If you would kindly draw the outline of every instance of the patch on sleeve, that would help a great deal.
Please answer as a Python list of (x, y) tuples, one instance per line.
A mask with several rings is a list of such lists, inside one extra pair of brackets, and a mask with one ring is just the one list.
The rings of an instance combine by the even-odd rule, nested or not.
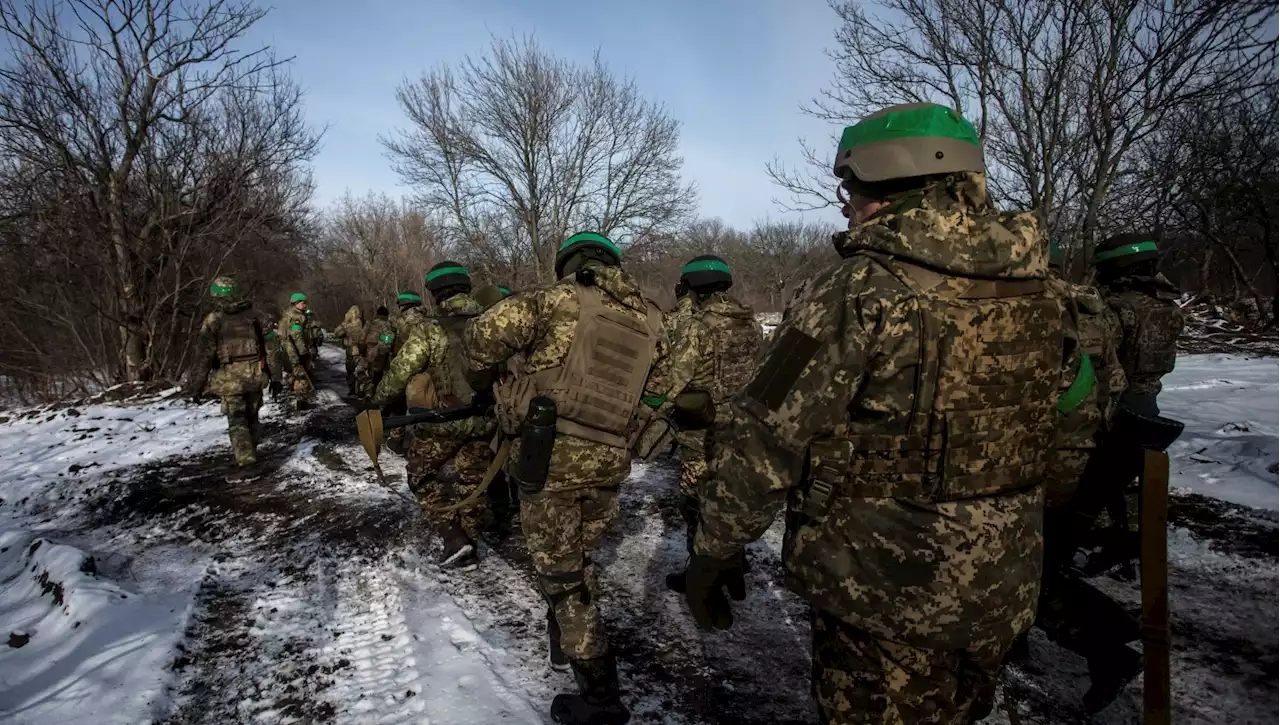
[(383, 334), (378, 337), (380, 342), (388, 344), (394, 342), (394, 335), (388, 334)]
[(817, 339), (793, 327), (788, 329), (773, 345), (771, 351), (744, 392), (746, 396), (773, 411), (777, 411), (806, 367), (817, 353), (820, 345)]
[(295, 323), (291, 325), (290, 330), (293, 331), (299, 331), (303, 330), (303, 326), (299, 324)]

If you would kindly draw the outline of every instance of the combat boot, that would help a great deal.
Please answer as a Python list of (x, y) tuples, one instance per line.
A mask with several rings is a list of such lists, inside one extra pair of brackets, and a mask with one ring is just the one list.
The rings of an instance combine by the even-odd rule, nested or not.
[(442, 529), (440, 533), (443, 545), (443, 550), (439, 564), (444, 568), (464, 569), (468, 567), (475, 566), (478, 562), (474, 544), (464, 531), (459, 517), (455, 516), (449, 524)]
[[(680, 505), (680, 514), (685, 524), (686, 536), (686, 549), (689, 554), (693, 555), (693, 546), (699, 516), (698, 501), (696, 497), (682, 495)], [(685, 580), (685, 570), (666, 575), (665, 583), (668, 590), (682, 594), (686, 591)]]
[(552, 665), (558, 669), (562, 669), (570, 665), (570, 660), (564, 652), (561, 645), (561, 630), (552, 608), (548, 606), (547, 613), (547, 623), (549, 658)]
[(598, 658), (585, 660), (571, 659), (570, 663), (581, 693), (567, 693), (556, 695), (551, 706), (551, 718), (562, 725), (623, 725), (630, 720), (630, 712), (621, 701), (615, 657), (610, 653)]
[(1110, 647), (1106, 651), (1092, 654), (1087, 658), (1091, 685), (1083, 698), (1083, 705), (1088, 713), (1095, 714), (1111, 703), (1117, 696), (1139, 673), (1143, 664), (1142, 655), (1128, 646)]

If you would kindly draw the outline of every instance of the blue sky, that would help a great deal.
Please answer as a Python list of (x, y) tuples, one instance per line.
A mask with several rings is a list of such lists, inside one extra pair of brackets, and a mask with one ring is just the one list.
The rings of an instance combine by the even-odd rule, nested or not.
[[(358, 195), (371, 190), (405, 195), (376, 138), (406, 122), (394, 100), (394, 90), (404, 77), (486, 51), (491, 37), (532, 34), (546, 50), (587, 63), (597, 45), (613, 71), (633, 77), (644, 97), (665, 104), (682, 124), (681, 138), (686, 178), (699, 184), (701, 213), (743, 227), (758, 219), (786, 217), (770, 200), (780, 194), (764, 174), (764, 164), (775, 156), (798, 160), (797, 136), (822, 141), (831, 129), (799, 112), (798, 105), (818, 92), (831, 77), (831, 64), (822, 51), (832, 42), (836, 19), (824, 0), (597, 0), (593, 2), (562, 0), (363, 0), (275, 0), (271, 14), (254, 30), (255, 39), (271, 44), (282, 56), (295, 56), (291, 72), (307, 91), (308, 116), (313, 123), (330, 125), (314, 167), (319, 201), (326, 204), (349, 190)], [(814, 216), (837, 224), (842, 221), (834, 211)]]

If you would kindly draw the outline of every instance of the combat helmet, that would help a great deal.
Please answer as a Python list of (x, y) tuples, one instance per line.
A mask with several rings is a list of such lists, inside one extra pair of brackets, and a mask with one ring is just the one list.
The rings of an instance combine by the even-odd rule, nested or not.
[(1141, 233), (1125, 233), (1111, 236), (1098, 244), (1092, 257), (1092, 264), (1101, 271), (1120, 270), (1144, 262), (1158, 260), (1158, 249), (1153, 235)]
[(689, 288), (702, 294), (709, 294), (713, 292), (728, 290), (732, 285), (733, 281), (730, 267), (724, 259), (715, 255), (701, 255), (691, 259), (682, 267), (680, 281), (686, 284)]
[(579, 232), (566, 239), (558, 249), (555, 262), (555, 270), (557, 278), (562, 278), (577, 271), (586, 260), (593, 260), (611, 266), (621, 266), (621, 250), (607, 236), (594, 232)]
[(307, 297), (304, 293), (300, 292), (296, 292), (290, 295), (289, 301), (291, 305), (307, 301)]
[(225, 275), (214, 278), (210, 286), (210, 295), (221, 300), (234, 300), (238, 298), (240, 293), (238, 286), (234, 278), (230, 276)]
[(397, 305), (399, 309), (403, 310), (419, 306), (423, 303), (422, 296), (412, 292), (402, 292), (397, 297)]
[(845, 128), (840, 139), (833, 167), (834, 174), (841, 179), (869, 183), (914, 177), (961, 172), (985, 172), (984, 156), (976, 130), (958, 111), (938, 104), (920, 103), (889, 106), (871, 114), (854, 125)]
[(493, 306), (510, 295), (510, 289), (494, 284), (487, 284), (475, 290), (473, 294), (474, 299), (485, 309)]
[(469, 292), (472, 286), (471, 279), (468, 269), (460, 263), (452, 261), (444, 261), (432, 267), (424, 277), (424, 283), (428, 291), (432, 293), (433, 297), (439, 302), (455, 294)]

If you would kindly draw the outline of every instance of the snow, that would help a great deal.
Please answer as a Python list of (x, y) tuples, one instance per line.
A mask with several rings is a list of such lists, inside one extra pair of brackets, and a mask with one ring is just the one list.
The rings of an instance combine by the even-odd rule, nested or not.
[(1180, 356), (1174, 371), (1164, 377), (1159, 401), (1163, 415), (1182, 421), (1186, 426), (1182, 436), (1170, 447), (1171, 485), (1233, 503), (1274, 511), (1278, 509), (1277, 464), (1280, 451), (1277, 440), (1277, 421), (1280, 402), (1277, 380), (1280, 373), (1276, 358), (1249, 358), (1218, 354)]
[[(0, 621), (10, 646), (0, 649), (0, 709), (10, 723), (51, 723), (70, 724), (137, 723), (158, 712), (165, 703), (166, 670), (190, 609), (190, 594), (181, 592), (145, 597), (95, 573), (93, 559), (80, 549), (50, 542), (27, 531), (11, 530), (0, 534)], [(13, 646), (28, 637), (22, 647)]]

